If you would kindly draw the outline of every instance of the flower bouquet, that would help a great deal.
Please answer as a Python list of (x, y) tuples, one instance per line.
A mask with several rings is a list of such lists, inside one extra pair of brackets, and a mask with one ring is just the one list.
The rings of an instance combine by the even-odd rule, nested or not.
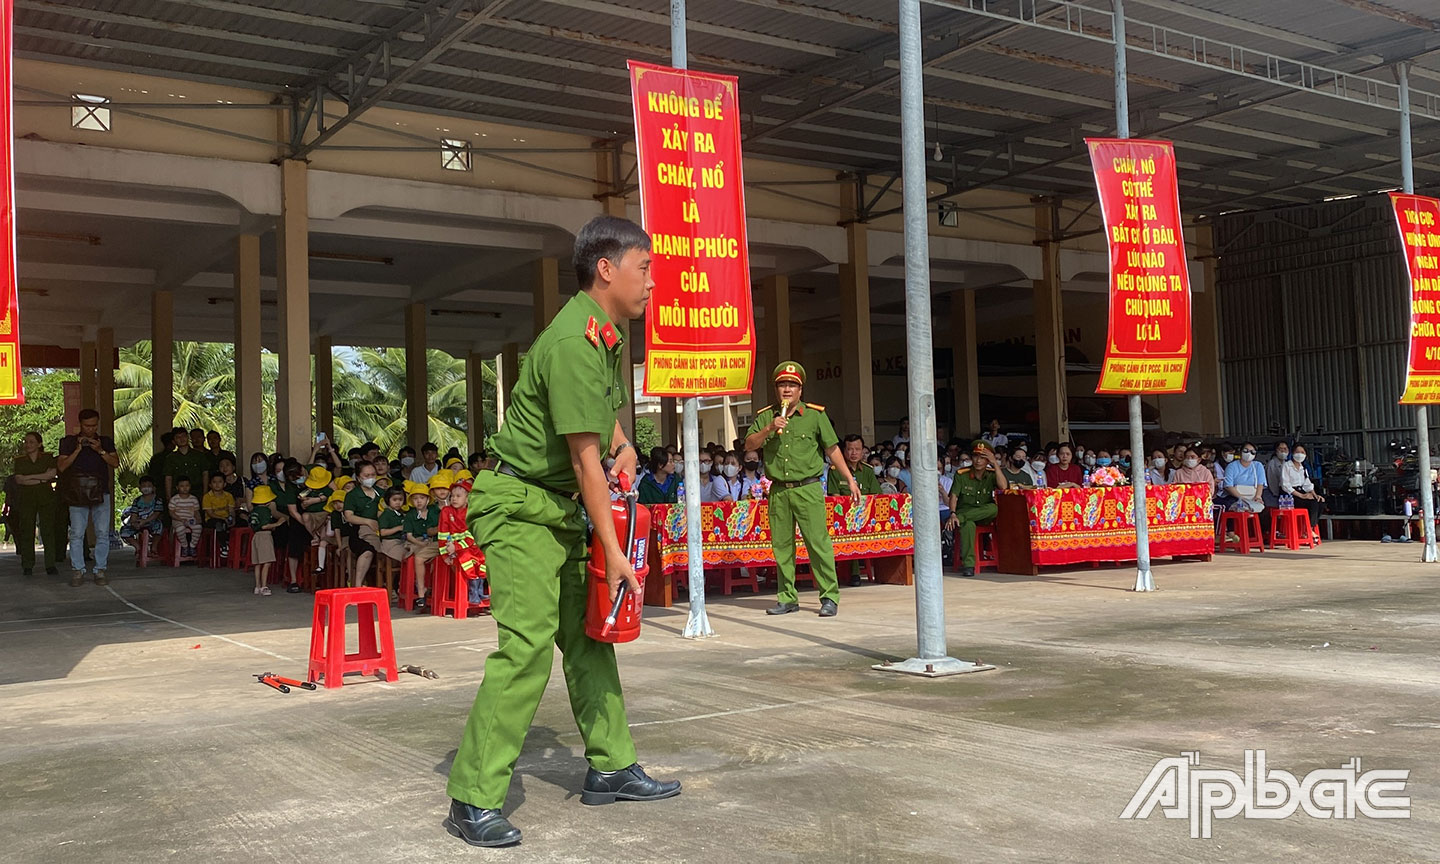
[(1094, 469), (1090, 476), (1090, 482), (1092, 486), (1098, 486), (1109, 487), (1126, 485), (1127, 479), (1124, 473), (1119, 468), (1112, 466), (1102, 466)]
[(768, 492), (773, 482), (767, 477), (761, 477), (751, 486), (750, 493), (751, 497), (756, 500), (762, 500), (768, 498)]

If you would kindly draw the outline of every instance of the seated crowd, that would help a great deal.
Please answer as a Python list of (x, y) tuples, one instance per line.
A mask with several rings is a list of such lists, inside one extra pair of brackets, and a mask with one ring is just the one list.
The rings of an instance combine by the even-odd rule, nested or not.
[[(442, 457), (436, 444), (426, 442), (417, 453), (413, 447), (402, 447), (392, 461), (372, 441), (350, 451), (345, 462), (322, 435), (306, 459), (258, 452), (251, 455), (246, 474), (241, 474), (235, 454), (222, 448), (219, 433), (177, 428), (162, 436), (162, 451), (153, 458), (140, 484), (140, 495), (121, 513), (121, 539), (155, 557), (163, 553), (162, 543), (175, 545), (177, 562), (195, 558), (203, 538), (217, 545), (219, 556), (226, 557), (232, 528), (248, 526), (255, 595), (270, 596), (270, 572), (278, 564), (289, 593), (302, 591), (299, 569), (312, 551), (316, 575), (325, 571), (327, 556), (344, 556), (353, 586), (364, 585), (379, 555), (398, 563), (414, 558), (415, 611), (427, 611), (427, 565), (442, 556), (469, 579), (470, 601), (480, 603), (487, 597), (482, 556), (466, 525), (467, 501), (475, 473), (489, 466), (485, 453), (471, 453), (467, 462), (453, 448)], [(195, 449), (191, 441), (206, 441), (206, 450)]]

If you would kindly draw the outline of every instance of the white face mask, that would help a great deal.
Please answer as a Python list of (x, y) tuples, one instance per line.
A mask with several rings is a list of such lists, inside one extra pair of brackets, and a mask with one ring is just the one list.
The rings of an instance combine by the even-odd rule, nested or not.
[(1286, 461), (1289, 457), (1288, 451), (1276, 451), (1276, 458), (1282, 461)]
[(1254, 454), (1249, 452), (1242, 452), (1240, 459), (1243, 463), (1247, 464), (1253, 461), (1254, 457)]
[(1197, 467), (1199, 463), (1199, 460), (1195, 458), (1186, 458), (1184, 462), (1185, 467), (1192, 469)]
[(366, 478), (361, 478), (360, 483), (366, 488), (370, 488), (374, 486), (377, 482), (377, 478), (371, 477)]
[(1083, 459), (1083, 463), (1087, 466), (1094, 466), (1096, 463), (1096, 457), (1087, 454)]
[(883, 466), (879, 465), (870, 465), (871, 469), (877, 477), (883, 474)]
[(1303, 453), (1293, 453), (1291, 457), (1291, 461), (1298, 463), (1304, 463), (1307, 454)]
[(1059, 459), (1058, 455), (1049, 455), (1048, 460), (1049, 464), (1058, 464), (1060, 460)]
[(738, 465), (729, 464), (729, 465), (724, 466), (723, 471), (724, 475), (728, 478), (733, 478), (738, 475), (740, 470)]
[(413, 466), (415, 461), (414, 457), (406, 456), (400, 459), (401, 466), (405, 468), (409, 468)]
[(1234, 460), (1234, 455), (1231, 453), (1224, 453), (1222, 456), (1222, 463), (1227, 464)]
[(1152, 467), (1158, 470), (1163, 469), (1167, 463), (1165, 458), (1161, 457), (1152, 458)]
[(707, 474), (711, 472), (713, 462), (709, 461), (703, 461), (698, 464), (701, 474)]
[(257, 474), (264, 472), (268, 466), (268, 463), (261, 461), (252, 463), (252, 471)]
[(960, 464), (960, 468), (969, 468), (973, 466), (973, 461), (968, 459), (963, 459)]
[(900, 468), (896, 467), (891, 467), (886, 470), (886, 474), (891, 478), (898, 478), (900, 475)]
[(1038, 459), (1031, 463), (1033, 469), (1037, 472), (1043, 472), (1047, 465), (1045, 461)]

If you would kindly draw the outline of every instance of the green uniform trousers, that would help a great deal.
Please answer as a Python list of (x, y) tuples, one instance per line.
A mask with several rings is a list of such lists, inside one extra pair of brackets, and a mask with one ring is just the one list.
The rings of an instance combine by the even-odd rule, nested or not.
[(56, 566), (58, 552), (61, 548), (56, 520), (56, 496), (49, 488), (31, 487), (20, 487), (12, 506), (15, 522), (15, 544), (22, 568), (26, 570), (34, 569), (35, 561), (35, 540), (38, 527), (43, 545), (44, 566), (48, 569)]
[(772, 547), (777, 562), (778, 580), (777, 602), (782, 603), (796, 603), (795, 572), (796, 551), (795, 530), (798, 525), (809, 554), (811, 571), (822, 599), (838, 601), (839, 592), (833, 548), (826, 516), (824, 494), (819, 482), (785, 489), (773, 484), (767, 497)]
[(998, 513), (998, 506), (992, 503), (973, 507), (958, 507), (954, 513), (959, 525), (962, 566), (974, 568), (976, 560), (976, 525), (992, 523)]
[(498, 629), (498, 648), (486, 658), (484, 675), (451, 770), (447, 790), (452, 798), (486, 809), (502, 808), (518, 756), (552, 672), (554, 648), (559, 647), (573, 714), (585, 743), (587, 761), (598, 771), (617, 771), (637, 762), (625, 710), (613, 644), (596, 642), (583, 632), (587, 601), (585, 529), (579, 503), (506, 475), (486, 471), (476, 478), (469, 526), (486, 556), (493, 616)]

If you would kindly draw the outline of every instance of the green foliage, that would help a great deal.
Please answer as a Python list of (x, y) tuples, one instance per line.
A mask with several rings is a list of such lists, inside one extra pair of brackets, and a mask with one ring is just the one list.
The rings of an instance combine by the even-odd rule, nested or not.
[(652, 448), (659, 446), (660, 437), (654, 419), (642, 416), (636, 417), (634, 430), (635, 436), (634, 444), (638, 453), (641, 457), (642, 461), (647, 458)]
[[(466, 362), (437, 349), (427, 350), (427, 421), (424, 433), (411, 434), (407, 428), (406, 361), (404, 349), (395, 348), (379, 349), (361, 348), (357, 350), (355, 367), (337, 366), (334, 380), (335, 440), (341, 454), (368, 441), (379, 444), (383, 452), (393, 457), (406, 443), (417, 448), (427, 441), (435, 441), (442, 453), (453, 446), (463, 454), (468, 452), (467, 433), (468, 428)], [(492, 361), (482, 365), (482, 400), (491, 410), (484, 411), (485, 439), (494, 431), (495, 370)]]
[(78, 381), (77, 370), (60, 369), (56, 370), (24, 370), (23, 384), (26, 401), (24, 405), (0, 406), (0, 454), (3, 454), (4, 464), (0, 466), (0, 473), (9, 473), (9, 459), (20, 452), (24, 433), (34, 430), (42, 434), (46, 451), (54, 454), (63, 435), (63, 384), (67, 381)]

